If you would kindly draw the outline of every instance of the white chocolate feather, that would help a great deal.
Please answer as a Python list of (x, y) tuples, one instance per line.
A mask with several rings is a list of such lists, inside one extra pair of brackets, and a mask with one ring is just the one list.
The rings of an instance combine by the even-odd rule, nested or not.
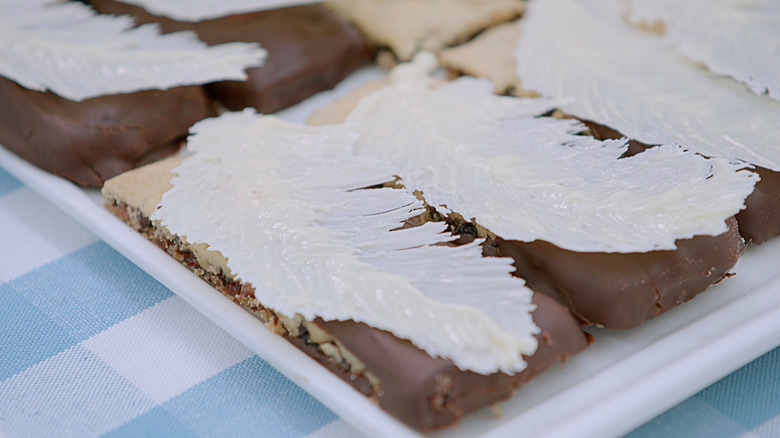
[(673, 145), (664, 145), (630, 158), (618, 159), (626, 150), (625, 141), (598, 141), (590, 137), (574, 135), (584, 128), (574, 121), (534, 116), (561, 103), (543, 99), (529, 99), (495, 96), (489, 82), (465, 77), (434, 89), (422, 74), (407, 65), (394, 73), (395, 82), (363, 99), (347, 120), (363, 135), (356, 144), (357, 153), (383, 159), (401, 179), (406, 187), (421, 191), (428, 203), (445, 211), (453, 211), (478, 223), (502, 238), (525, 241), (544, 240), (563, 248), (578, 251), (637, 252), (675, 248), (675, 240), (701, 235), (716, 235), (726, 231), (725, 220), (744, 207), (744, 200), (752, 191), (757, 175), (740, 169), (745, 167), (722, 159), (707, 159)]
[(531, 318), (531, 293), (520, 279), (511, 276), (511, 259), (484, 258), (477, 243), (455, 248), (434, 245), (453, 239), (441, 223), (430, 223), (420, 227), (396, 231), (402, 221), (418, 213), (421, 203), (408, 191), (388, 188), (359, 190), (394, 178), (389, 168), (375, 158), (352, 154), (358, 134), (343, 126), (308, 128), (287, 124), (271, 116), (259, 117), (250, 112), (228, 114), (197, 124), (187, 149), (192, 152), (175, 171), (172, 189), (163, 195), (162, 202), (152, 217), (192, 244), (204, 242), (227, 258), (228, 268), (240, 279), (255, 286), (258, 301), (286, 315), (362, 321), (410, 340), (433, 356), (449, 357), (461, 368), (483, 373), (520, 371), (526, 366), (521, 354), (532, 354), (537, 346), (533, 334), (539, 332)]
[(780, 100), (780, 2), (769, 0), (630, 0), (631, 9), (629, 16), (634, 24), (644, 25), (663, 24), (665, 33), (681, 52), (693, 60), (702, 63), (715, 73), (730, 76), (745, 84), (757, 94), (767, 93), (773, 99)]
[(516, 52), (518, 71), (524, 86), (548, 96), (567, 99), (560, 107), (570, 114), (607, 125), (630, 137), (648, 144), (676, 143), (707, 156), (743, 161), (775, 170), (780, 170), (780, 102), (751, 92), (743, 85), (725, 77), (721, 77), (694, 63), (672, 49), (663, 37), (635, 28), (623, 20), (624, 3), (613, 0), (547, 0), (532, 2), (522, 22), (523, 32)]
[(0, 6), (0, 74), (15, 81), (26, 88), (39, 91), (50, 90), (63, 97), (77, 101), (108, 94), (118, 94), (150, 89), (164, 89), (228, 79), (246, 79), (244, 71), (248, 67), (261, 65), (266, 55), (265, 50), (248, 43), (233, 43), (209, 47), (190, 32), (183, 32), (161, 35), (154, 24), (134, 28), (131, 18), (97, 15), (85, 5), (77, 2), (49, 2), (36, 0), (28, 2), (3, 2)]
[(224, 0), (220, 1), (206, 0), (122, 0), (126, 3), (134, 4), (142, 7), (148, 11), (158, 15), (162, 15), (177, 20), (194, 22), (236, 14), (287, 7), (311, 3), (318, 3), (323, 0)]

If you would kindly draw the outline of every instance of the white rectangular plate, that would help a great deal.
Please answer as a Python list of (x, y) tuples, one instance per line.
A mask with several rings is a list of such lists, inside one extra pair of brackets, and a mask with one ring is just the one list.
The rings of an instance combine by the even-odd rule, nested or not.
[[(628, 432), (764, 353), (780, 345), (780, 270), (776, 262), (780, 257), (780, 238), (766, 244), (750, 248), (735, 268), (736, 276), (723, 281), (695, 299), (633, 330), (624, 331), (592, 330), (597, 340), (589, 349), (566, 362), (565, 366), (556, 366), (519, 390), (513, 398), (500, 404), (502, 415), (498, 417), (495, 410), (485, 409), (469, 416), (456, 428), (437, 434), (448, 437), (549, 436), (617, 436)], [(99, 192), (93, 189), (83, 189), (40, 170), (0, 147), (0, 166), (78, 221), (256, 353), (344, 419), (369, 436), (414, 437), (419, 435), (378, 408), (344, 382), (278, 336), (270, 333), (261, 322), (226, 298), (102, 208)], [(278, 114), (287, 120), (301, 122), (311, 110), (381, 74), (375, 69), (366, 69), (352, 76), (335, 90), (318, 95), (303, 104)]]

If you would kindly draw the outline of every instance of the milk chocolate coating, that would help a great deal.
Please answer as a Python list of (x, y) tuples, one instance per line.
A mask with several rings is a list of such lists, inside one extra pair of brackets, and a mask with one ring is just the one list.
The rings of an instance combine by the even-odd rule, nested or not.
[(244, 81), (224, 81), (207, 85), (207, 90), (231, 110), (253, 107), (262, 113), (272, 113), (300, 102), (318, 92), (332, 88), (351, 72), (372, 61), (372, 55), (356, 28), (321, 5), (308, 5), (251, 13), (240, 14), (198, 22), (185, 22), (154, 15), (139, 7), (110, 0), (92, 0), (91, 4), (98, 12), (119, 15), (132, 15), (138, 24), (158, 23), (164, 33), (191, 29), (205, 42), (213, 45), (231, 42), (256, 42), (268, 50), (268, 57), (262, 67), (247, 69), (248, 79)]
[(780, 234), (780, 172), (756, 166), (754, 170), (758, 173), (761, 179), (755, 186), (754, 190), (746, 200), (746, 208), (736, 215), (741, 233), (746, 240), (755, 244), (760, 244)]
[(192, 124), (214, 114), (211, 101), (201, 87), (180, 87), (167, 90), (153, 90), (98, 97), (77, 102), (63, 98), (51, 92), (42, 92), (29, 90), (0, 75), (0, 140), (1, 144), (22, 158), (45, 170), (85, 186), (101, 186), (105, 180), (130, 169), (174, 153), (180, 146)]
[[(758, 173), (761, 179), (755, 186), (754, 190), (746, 200), (746, 208), (736, 215), (740, 232), (747, 241), (756, 244), (762, 243), (780, 234), (780, 172), (756, 166), (754, 171)], [(589, 121), (583, 120), (583, 123), (587, 126), (594, 137), (600, 139), (617, 139), (625, 137), (614, 129)], [(653, 146), (633, 140), (629, 140), (629, 148), (626, 157), (637, 154)]]
[[(540, 346), (533, 355), (525, 358), (528, 365), (526, 369), (514, 375), (499, 373), (484, 375), (458, 369), (450, 359), (433, 358), (407, 341), (399, 339), (387, 332), (352, 321), (313, 321), (323, 330), (329, 333), (365, 364), (367, 369), (381, 381), (382, 391), (376, 397), (381, 407), (408, 425), (419, 430), (431, 430), (454, 425), (466, 414), (510, 397), (520, 386), (554, 364), (586, 348), (591, 342), (590, 336), (583, 332), (568, 310), (545, 295), (535, 294), (533, 300), (537, 307), (533, 314), (534, 321), (542, 332), (536, 336)], [(367, 393), (367, 380), (358, 378), (354, 379), (342, 372), (341, 376), (362, 392)]]
[(576, 252), (563, 249), (544, 241), (525, 242), (497, 239), (498, 255), (511, 257), (515, 260), (516, 274), (524, 279), (534, 291), (546, 294), (570, 308), (583, 324), (596, 324), (615, 329), (629, 329), (692, 298), (726, 276), (744, 251), (745, 246), (734, 218), (727, 220), (728, 231), (717, 236), (699, 236), (677, 241), (677, 250), (652, 251), (645, 253), (628, 253)]
[[(607, 126), (595, 123), (591, 121), (579, 119), (588, 129), (593, 137), (600, 140), (617, 139), (626, 138), (621, 133)], [(652, 146), (629, 138), (628, 143), (628, 149), (624, 156), (632, 156), (644, 151)]]

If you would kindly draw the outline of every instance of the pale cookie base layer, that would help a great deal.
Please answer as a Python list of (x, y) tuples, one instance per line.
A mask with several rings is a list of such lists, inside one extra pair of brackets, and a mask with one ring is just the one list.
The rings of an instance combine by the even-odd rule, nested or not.
[(516, 61), (513, 54), (523, 30), (518, 22), (511, 22), (499, 25), (487, 30), (469, 42), (462, 45), (443, 50), (439, 55), (441, 65), (450, 71), (452, 76), (465, 75), (489, 79), (494, 85), (494, 93), (502, 95), (507, 94), (519, 97), (540, 97), (538, 93), (523, 88), (516, 72)]
[(348, 115), (355, 107), (363, 97), (386, 86), (391, 82), (386, 78), (369, 82), (365, 84), (343, 97), (334, 101), (328, 105), (320, 108), (312, 112), (306, 121), (306, 125), (317, 126), (343, 123)]
[(466, 41), (483, 30), (500, 23), (518, 18), (524, 10), (523, 0), (334, 0), (325, 3), (347, 20), (354, 22), (370, 42), (379, 47), (389, 47), (400, 61), (408, 61), (418, 50), (429, 50), (436, 51)]
[[(515, 71), (515, 60), (513, 54), (521, 34), (521, 28), (517, 21), (499, 25), (489, 29), (471, 41), (462, 45), (443, 50), (439, 55), (441, 65), (457, 75), (463, 74), (488, 79), (493, 82), (495, 94), (515, 94), (516, 90), (521, 90), (520, 80)], [(519, 93), (525, 95), (530, 93)]]
[[(312, 126), (318, 126), (344, 123), (349, 115), (363, 98), (380, 89), (391, 84), (391, 78), (384, 78), (366, 83), (344, 96), (328, 104), (313, 111), (306, 120), (306, 124)], [(437, 86), (441, 83), (434, 83), (433, 87)]]

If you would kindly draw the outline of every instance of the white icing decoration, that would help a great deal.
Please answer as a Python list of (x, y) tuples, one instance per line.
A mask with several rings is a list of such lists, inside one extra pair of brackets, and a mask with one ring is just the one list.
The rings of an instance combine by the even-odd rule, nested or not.
[(535, 90), (545, 95), (570, 99), (560, 107), (571, 114), (605, 124), (630, 137), (648, 144), (677, 143), (707, 156), (742, 160), (774, 170), (780, 170), (780, 103), (764, 95), (756, 95), (731, 79), (715, 75), (672, 50), (662, 37), (633, 27), (623, 20), (624, 3), (611, 0), (547, 0), (532, 2), (522, 21), (523, 31), (516, 53), (518, 72), (524, 87)]
[(717, 74), (728, 75), (748, 85), (750, 89), (759, 94), (768, 93), (771, 98), (780, 100), (780, 2), (763, 0), (630, 0), (631, 8), (629, 17), (636, 24), (664, 23), (666, 35), (675, 43), (680, 51), (695, 61), (701, 62)]
[(227, 258), (228, 268), (242, 280), (254, 285), (259, 302), (284, 314), (340, 320), (355, 319), (410, 340), (433, 356), (450, 357), (458, 367), (482, 373), (520, 371), (526, 366), (521, 354), (532, 354), (537, 346), (533, 334), (539, 332), (531, 318), (531, 293), (520, 279), (511, 276), (511, 259), (484, 258), (477, 243), (455, 248), (432, 245), (453, 239), (440, 223), (429, 223), (421, 227), (391, 232), (404, 220), (419, 213), (421, 203), (411, 194), (401, 189), (358, 189), (393, 179), (392, 171), (375, 158), (352, 154), (358, 134), (342, 125), (313, 128), (300, 127), (247, 111), (200, 122), (195, 127), (187, 149), (192, 152), (174, 172), (173, 185), (152, 217), (191, 243), (204, 242)]
[(625, 141), (598, 141), (590, 137), (573, 135), (584, 128), (574, 121), (534, 117), (557, 103), (544, 99), (524, 99), (495, 96), (488, 81), (464, 77), (433, 89), (428, 82), (409, 72), (411, 65), (404, 65), (401, 74), (394, 74), (395, 83), (366, 97), (349, 116), (348, 122), (364, 134), (356, 144), (358, 153), (378, 157), (391, 166), (407, 188), (421, 191), (429, 204), (456, 212), (478, 223), (502, 238), (525, 241), (544, 240), (574, 251), (637, 252), (675, 248), (675, 240), (700, 235), (717, 235), (727, 230), (725, 220), (743, 208), (745, 197), (751, 193), (757, 177), (753, 172), (737, 171), (745, 166), (720, 159), (707, 159), (672, 145), (664, 145), (630, 158), (618, 159), (626, 150)]
[(265, 50), (248, 43), (233, 43), (209, 47), (190, 32), (183, 32), (161, 35), (154, 24), (134, 28), (130, 18), (97, 15), (87, 6), (77, 2), (53, 3), (36, 0), (28, 2), (6, 2), (0, 6), (0, 74), (29, 89), (43, 91), (48, 89), (65, 98), (78, 101), (102, 95), (126, 93), (150, 89), (164, 89), (228, 79), (246, 79), (244, 71), (248, 67), (261, 65), (266, 55)]
[(195, 22), (236, 14), (294, 6), (313, 3), (319, 3), (323, 0), (225, 0), (221, 1), (205, 0), (122, 0), (126, 3), (138, 5), (157, 15), (163, 15), (177, 20)]

